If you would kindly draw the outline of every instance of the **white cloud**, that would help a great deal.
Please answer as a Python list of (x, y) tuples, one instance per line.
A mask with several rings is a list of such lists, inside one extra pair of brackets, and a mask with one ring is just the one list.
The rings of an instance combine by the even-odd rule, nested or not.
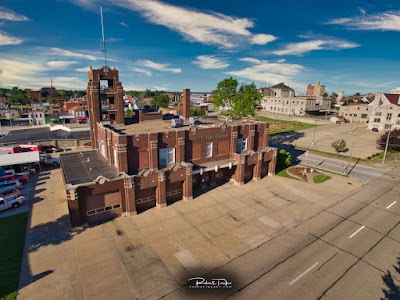
[(108, 38), (107, 37), (106, 42), (110, 42), (110, 43), (123, 41), (123, 39), (121, 38)]
[(128, 24), (127, 24), (124, 22), (120, 22), (120, 25), (124, 27), (129, 27)]
[(333, 24), (342, 25), (351, 30), (371, 30), (394, 31), (400, 31), (400, 11), (394, 12), (387, 12), (367, 15), (362, 13), (362, 16), (356, 16), (352, 18), (340, 18), (331, 20), (326, 24)]
[(142, 66), (157, 70), (162, 71), (176, 73), (181, 73), (182, 70), (179, 68), (169, 68), (169, 65), (167, 64), (156, 63), (156, 62), (149, 60), (141, 60), (137, 62), (137, 64)]
[(156, 85), (151, 87), (153, 88), (151, 89), (161, 91), (166, 91), (168, 90), (168, 86), (166, 85), (160, 85), (158, 86)]
[(56, 88), (76, 89), (85, 89), (86, 81), (77, 77), (57, 76), (51, 76), (46, 73), (47, 68), (36, 60), (28, 59), (19, 59), (17, 60), (11, 57), (8, 57), (0, 59), (0, 86), (5, 87), (12, 87), (17, 86), (27, 88), (37, 89), (50, 84), (51, 77)]
[(74, 52), (67, 50), (59, 48), (50, 48), (50, 54), (54, 54), (59, 56), (76, 58), (77, 59), (85, 59), (95, 61), (97, 58), (95, 56), (78, 52)]
[(295, 76), (306, 69), (301, 65), (275, 62), (271, 62), (264, 60), (255, 59), (255, 58), (246, 57), (239, 60), (253, 64), (252, 66), (239, 70), (230, 71), (226, 74), (261, 82), (266, 82), (270, 78), (272, 82), (278, 83), (279, 82), (287, 82), (292, 80), (294, 75)]
[(75, 71), (85, 73), (87, 73), (89, 69), (89, 67), (82, 67), (80, 68), (76, 68)]
[(54, 69), (61, 69), (68, 68), (72, 65), (78, 63), (77, 61), (50, 61), (46, 64), (49, 68)]
[(284, 49), (274, 51), (270, 52), (277, 55), (301, 55), (308, 52), (318, 50), (336, 50), (353, 48), (361, 46), (358, 44), (342, 40), (334, 39), (318, 39), (316, 40), (312, 40), (296, 43), (291, 43), (286, 45)]
[(200, 67), (200, 68), (205, 69), (223, 69), (229, 66), (229, 64), (227, 63), (222, 59), (212, 55), (199, 55), (201, 56), (197, 56), (195, 61), (192, 62)]
[(206, 13), (165, 3), (155, 0), (151, 1), (145, 0), (112, 0), (113, 3), (134, 11), (138, 11), (151, 22), (160, 25), (164, 26), (179, 33), (191, 42), (196, 42), (228, 48), (232, 48), (243, 44), (244, 40), (248, 43), (263, 45), (274, 40), (274, 36), (267, 34), (252, 34), (248, 29), (254, 27), (254, 23), (250, 19), (244, 18), (237, 18), (214, 12)]
[(8, 35), (7, 33), (3, 32), (0, 31), (0, 46), (7, 45), (17, 45), (21, 44), (24, 40), (20, 38)]
[(257, 34), (252, 37), (250, 41), (251, 41), (252, 44), (263, 45), (267, 44), (268, 43), (276, 40), (276, 37), (272, 35), (268, 34)]
[(152, 72), (148, 70), (140, 68), (133, 67), (131, 68), (133, 72), (134, 70), (134, 72), (143, 74), (149, 77), (153, 76), (152, 75)]
[(17, 14), (13, 11), (4, 7), (0, 6), (0, 18), (1, 20), (14, 21), (25, 21), (29, 20), (26, 16), (18, 14)]

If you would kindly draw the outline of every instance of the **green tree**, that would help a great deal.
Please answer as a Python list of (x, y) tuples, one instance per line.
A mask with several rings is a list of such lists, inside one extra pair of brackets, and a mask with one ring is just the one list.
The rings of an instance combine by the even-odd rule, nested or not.
[[(399, 151), (400, 149), (400, 129), (393, 129), (395, 130), (391, 130), (388, 145), (388, 150), (394, 150)], [(386, 143), (387, 141), (388, 131), (387, 131), (381, 135), (377, 140), (377, 144), (380, 149), (385, 149)]]
[(282, 149), (278, 151), (277, 160), (277, 171), (283, 170), (291, 165), (292, 160), (290, 152), (286, 151), (283, 149)]
[(128, 109), (127, 109), (125, 113), (125, 118), (133, 118), (133, 114), (132, 110)]
[(205, 111), (201, 109), (191, 109), (190, 111), (190, 115), (193, 116), (201, 116), (205, 115)]
[(258, 91), (256, 86), (254, 83), (248, 84), (242, 84), (238, 90), (238, 84), (237, 80), (231, 77), (223, 80), (218, 83), (217, 89), (213, 91), (214, 98), (213, 102), (215, 107), (219, 107), (223, 106), (229, 109), (228, 115), (232, 115), (237, 117), (250, 115), (254, 116), (257, 108), (260, 104), (260, 100), (262, 99), (262, 94)]
[(168, 107), (170, 99), (169, 98), (166, 94), (161, 94), (154, 96), (153, 106), (160, 107), (164, 108)]
[(331, 145), (336, 151), (338, 153), (342, 150), (346, 148), (346, 142), (342, 139), (340, 139), (336, 141), (331, 144)]
[(260, 104), (260, 100), (262, 99), (262, 94), (258, 91), (256, 86), (254, 82), (250, 84), (242, 84), (234, 100), (233, 109), (233, 115), (238, 117), (245, 116), (254, 116), (257, 108)]
[(327, 92), (326, 91), (323, 95), (323, 97), (328, 97), (329, 96)]
[(213, 103), (215, 107), (227, 107), (231, 110), (236, 97), (237, 92), (238, 82), (237, 80), (231, 77), (223, 80), (218, 83), (217, 88), (217, 89), (212, 92), (213, 96), (214, 96)]

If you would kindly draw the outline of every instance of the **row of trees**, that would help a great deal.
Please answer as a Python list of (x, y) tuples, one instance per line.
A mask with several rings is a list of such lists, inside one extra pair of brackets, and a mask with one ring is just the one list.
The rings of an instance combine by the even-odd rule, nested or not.
[(254, 116), (257, 108), (260, 104), (262, 98), (262, 94), (258, 91), (256, 86), (254, 83), (248, 84), (242, 83), (239, 87), (239, 84), (237, 80), (231, 77), (223, 80), (218, 83), (217, 89), (213, 91), (214, 98), (213, 103), (215, 107), (221, 107), (227, 111), (228, 115), (238, 117), (252, 115), (250, 116)]

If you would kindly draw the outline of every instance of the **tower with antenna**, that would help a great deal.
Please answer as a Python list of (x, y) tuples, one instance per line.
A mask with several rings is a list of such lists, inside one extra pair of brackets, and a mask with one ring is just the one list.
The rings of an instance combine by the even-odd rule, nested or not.
[(104, 33), (103, 12), (100, 7), (102, 33), (101, 46), (101, 50), (104, 54), (105, 65), (99, 69), (94, 69), (90, 68), (88, 72), (88, 84), (87, 91), (89, 111), (89, 118), (91, 133), (91, 142), (93, 148), (98, 149), (102, 145), (99, 145), (98, 138), (97, 123), (104, 122), (120, 125), (124, 124), (124, 114), (123, 91), (122, 83), (119, 80), (119, 73), (117, 69), (107, 66), (107, 59)]
[(105, 66), (107, 66), (107, 60), (106, 45), (105, 40), (104, 27), (103, 12), (102, 7), (100, 7), (101, 23), (102, 37), (100, 43), (100, 51), (104, 53), (104, 56)]

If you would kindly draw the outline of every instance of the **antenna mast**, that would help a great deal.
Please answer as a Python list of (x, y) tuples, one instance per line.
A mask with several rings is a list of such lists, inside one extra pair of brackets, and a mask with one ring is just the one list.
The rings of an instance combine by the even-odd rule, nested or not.
[(103, 15), (102, 7), (100, 7), (101, 21), (102, 36), (101, 43), (101, 52), (105, 53), (104, 54), (105, 66), (107, 66), (107, 61), (106, 46), (104, 34), (104, 30)]

